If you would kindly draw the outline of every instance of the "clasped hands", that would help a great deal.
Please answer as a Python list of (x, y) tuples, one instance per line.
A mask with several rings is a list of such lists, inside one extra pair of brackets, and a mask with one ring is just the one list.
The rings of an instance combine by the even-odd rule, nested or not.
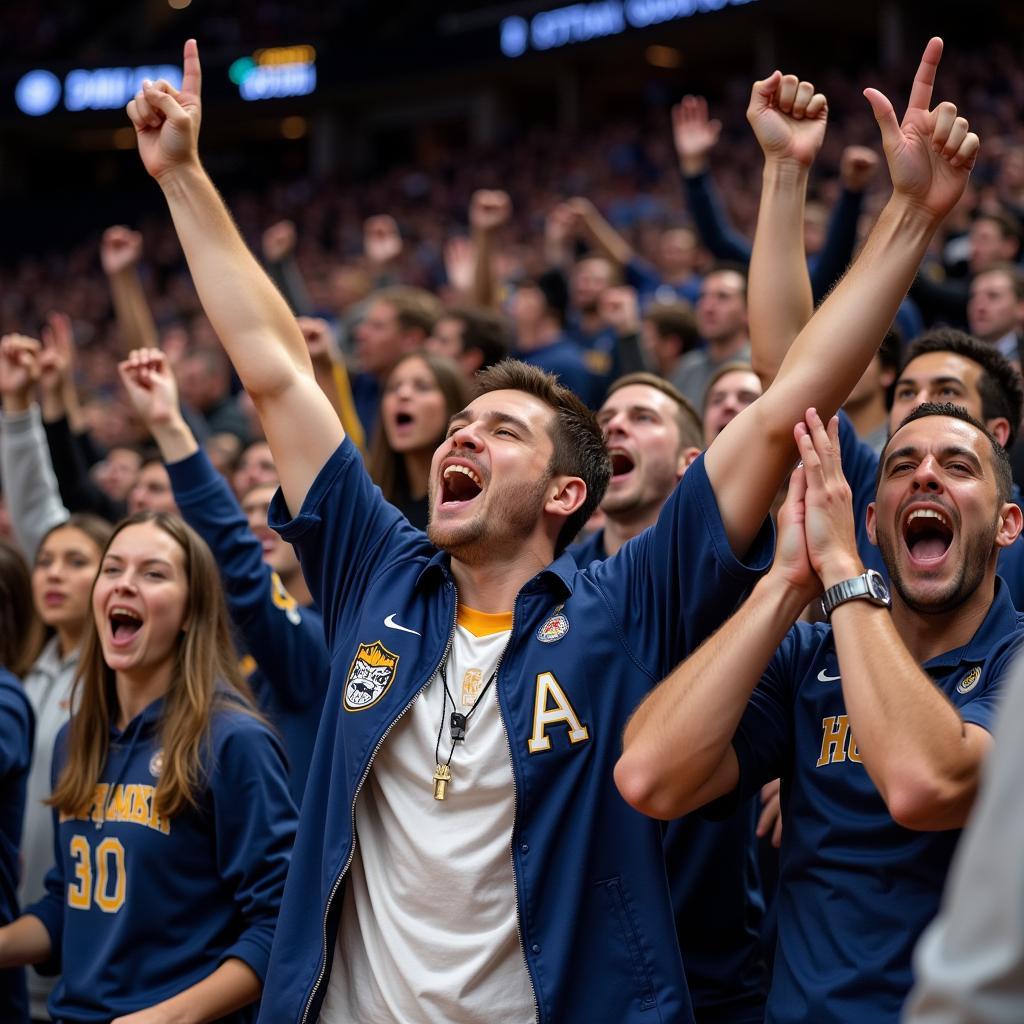
[(864, 568), (858, 553), (851, 490), (843, 472), (838, 432), (838, 417), (833, 417), (826, 426), (812, 407), (793, 429), (801, 460), (791, 475), (787, 497), (778, 515), (776, 556), (770, 573), (803, 596), (805, 604), (836, 583), (863, 573)]

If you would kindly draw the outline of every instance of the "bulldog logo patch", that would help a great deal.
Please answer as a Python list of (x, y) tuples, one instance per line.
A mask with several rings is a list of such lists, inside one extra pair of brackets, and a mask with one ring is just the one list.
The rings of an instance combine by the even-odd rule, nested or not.
[(399, 656), (388, 650), (378, 640), (370, 644), (360, 644), (348, 675), (343, 703), (347, 711), (359, 711), (367, 709), (379, 701), (392, 683), (396, 675)]

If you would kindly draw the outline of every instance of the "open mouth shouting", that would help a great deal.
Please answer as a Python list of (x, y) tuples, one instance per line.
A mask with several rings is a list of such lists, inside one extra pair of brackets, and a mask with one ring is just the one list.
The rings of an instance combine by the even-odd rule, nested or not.
[(129, 646), (142, 628), (143, 622), (142, 616), (134, 610), (123, 605), (112, 605), (108, 611), (109, 637), (111, 646), (115, 649), (122, 649)]
[(905, 512), (902, 522), (902, 535), (905, 547), (913, 566), (921, 569), (936, 569), (943, 563), (954, 539), (954, 529), (951, 516), (944, 510), (933, 505), (915, 505)]
[(481, 476), (475, 468), (467, 462), (449, 462), (442, 468), (440, 493), (438, 505), (441, 510), (457, 511), (466, 506), (481, 494), (484, 486)]
[(612, 471), (611, 482), (622, 482), (632, 473), (635, 467), (635, 462), (632, 456), (624, 450), (620, 448), (610, 448), (609, 452), (611, 459)]

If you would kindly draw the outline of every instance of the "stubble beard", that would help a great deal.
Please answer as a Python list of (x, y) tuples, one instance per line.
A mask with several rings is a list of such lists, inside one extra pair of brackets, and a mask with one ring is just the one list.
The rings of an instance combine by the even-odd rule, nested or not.
[(912, 592), (908, 583), (903, 577), (896, 554), (896, 545), (889, 534), (879, 531), (877, 540), (883, 560), (894, 588), (905, 605), (913, 611), (923, 614), (945, 614), (963, 605), (979, 587), (984, 577), (995, 540), (995, 523), (990, 530), (976, 532), (974, 536), (967, 539), (958, 571), (943, 590), (924, 599)]
[(452, 525), (435, 523), (432, 514), (427, 530), (428, 537), (434, 546), (449, 553), (453, 558), (468, 565), (482, 565), (504, 554), (514, 553), (524, 539), (532, 533), (540, 516), (545, 493), (551, 477), (548, 473), (543, 480), (502, 486), (484, 500), (490, 499), (501, 517), (500, 521), (485, 505), (467, 522)]

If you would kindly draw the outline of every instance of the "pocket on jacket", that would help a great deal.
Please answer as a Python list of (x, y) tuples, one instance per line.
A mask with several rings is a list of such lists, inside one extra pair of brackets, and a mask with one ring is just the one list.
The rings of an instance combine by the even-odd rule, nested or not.
[(614, 927), (615, 935), (627, 956), (633, 988), (639, 1002), (639, 1010), (644, 1011), (656, 1008), (656, 1000), (649, 965), (645, 956), (636, 917), (619, 877), (612, 877), (595, 883), (604, 898), (607, 913)]

